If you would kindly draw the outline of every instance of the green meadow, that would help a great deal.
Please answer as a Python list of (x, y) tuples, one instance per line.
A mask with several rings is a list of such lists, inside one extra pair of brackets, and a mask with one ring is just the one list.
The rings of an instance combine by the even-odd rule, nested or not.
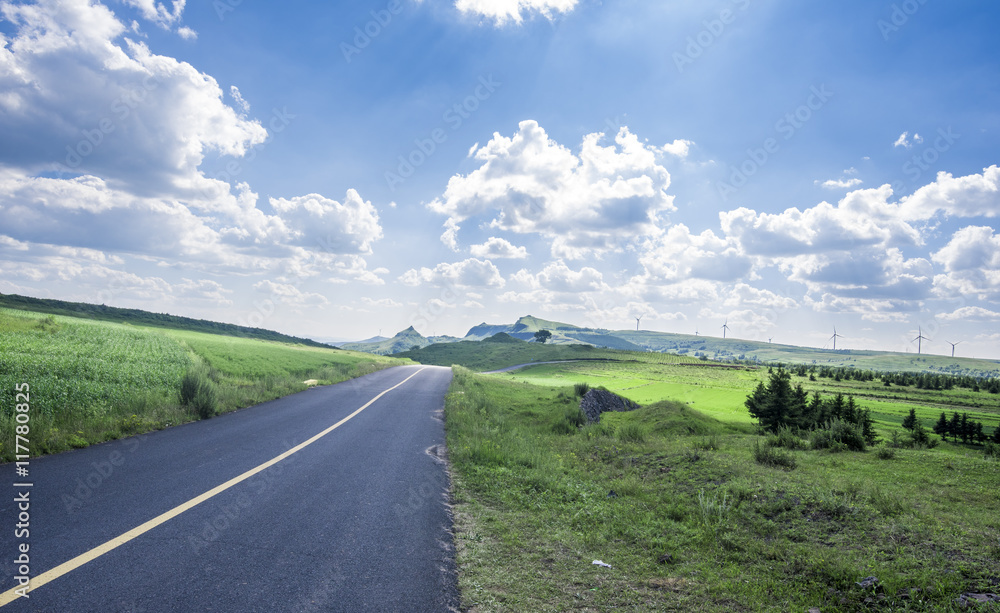
[[(405, 361), (320, 347), (181, 330), (157, 328), (0, 308), (0, 461), (13, 460), (15, 450), (14, 429), (15, 386), (26, 383), (30, 386), (30, 448), (32, 456), (52, 453), (153, 430), (245, 407), (306, 389), (306, 380), (329, 385)], [(181, 392), (182, 382), (191, 376), (201, 386), (200, 404), (184, 402)]]
[[(793, 376), (792, 383), (824, 395), (853, 394), (860, 406), (871, 409), (881, 442), (863, 452), (810, 449), (809, 433), (761, 436), (743, 404), (748, 394), (769, 375), (766, 367), (726, 367), (703, 362), (652, 363), (635, 354), (636, 360), (535, 365), (507, 374), (477, 375), (459, 366), (446, 402), (446, 427), (452, 468), (456, 548), (463, 608), (473, 611), (809, 611), (957, 611), (963, 592), (1000, 592), (1000, 463), (982, 447), (938, 440), (933, 448), (912, 444), (900, 424), (911, 407), (929, 429), (941, 412), (966, 412), (992, 432), (1000, 419), (1000, 397), (983, 390), (933, 390), (825, 377)], [(645, 406), (633, 412), (604, 414), (599, 424), (583, 424), (577, 393), (582, 384), (610, 389)]]

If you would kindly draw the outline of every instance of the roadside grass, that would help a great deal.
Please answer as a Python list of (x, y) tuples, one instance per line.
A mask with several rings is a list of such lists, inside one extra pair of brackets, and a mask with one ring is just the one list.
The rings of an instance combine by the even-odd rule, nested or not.
[[(30, 386), (30, 452), (35, 457), (154, 430), (263, 402), (305, 389), (304, 379), (318, 379), (322, 384), (338, 382), (405, 361), (334, 350), (194, 332), (174, 331), (68, 317), (0, 309), (0, 462), (15, 459), (15, 385), (26, 383)], [(198, 402), (181, 402), (181, 386), (187, 374), (193, 377), (201, 392)]]
[[(956, 448), (951, 452), (894, 449), (892, 459), (880, 459), (873, 453), (794, 450), (767, 446), (750, 424), (716, 420), (680, 402), (663, 401), (629, 413), (605, 413), (600, 423), (559, 431), (552, 425), (566, 420), (578, 402), (571, 381), (562, 386), (536, 385), (479, 375), (458, 367), (446, 403), (446, 426), (453, 479), (456, 551), (464, 609), (473, 611), (658, 610), (715, 611), (864, 610), (868, 597), (883, 610), (947, 611), (962, 591), (997, 591), (1000, 529), (1000, 464), (980, 453)], [(795, 466), (770, 467), (754, 462), (754, 445), (788, 454)], [(878, 591), (861, 589), (855, 584), (870, 575), (880, 578)], [(611, 569), (591, 564), (602, 559)]]

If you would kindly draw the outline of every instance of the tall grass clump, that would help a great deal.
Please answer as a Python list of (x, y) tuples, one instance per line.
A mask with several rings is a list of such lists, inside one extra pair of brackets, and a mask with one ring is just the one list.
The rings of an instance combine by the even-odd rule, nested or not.
[(782, 451), (778, 448), (766, 445), (761, 445), (759, 441), (756, 441), (752, 449), (752, 453), (756, 462), (764, 466), (791, 470), (795, 468), (797, 464), (795, 457), (792, 454)]
[(581, 398), (586, 395), (590, 388), (589, 384), (585, 382), (580, 383), (574, 383), (574, 390), (575, 396)]
[(815, 430), (810, 433), (810, 444), (813, 449), (828, 449), (833, 452), (842, 451), (866, 451), (866, 442), (860, 427), (856, 424), (837, 419), (834, 419), (827, 423), (825, 428)]
[(574, 434), (586, 423), (586, 419), (581, 409), (574, 404), (566, 406), (563, 413), (559, 415), (553, 425), (553, 431), (558, 434)]
[(768, 435), (766, 441), (766, 445), (773, 448), (778, 447), (793, 450), (802, 450), (808, 448), (808, 443), (795, 432), (791, 429), (787, 427), (782, 427), (777, 432)]
[(214, 383), (210, 377), (210, 369), (203, 366), (195, 366), (187, 371), (181, 381), (179, 393), (181, 404), (190, 409), (201, 419), (206, 419), (215, 415), (218, 409), (218, 401)]
[(616, 432), (618, 439), (623, 442), (632, 443), (640, 443), (644, 441), (646, 437), (646, 430), (642, 425), (635, 423), (627, 423), (621, 425)]

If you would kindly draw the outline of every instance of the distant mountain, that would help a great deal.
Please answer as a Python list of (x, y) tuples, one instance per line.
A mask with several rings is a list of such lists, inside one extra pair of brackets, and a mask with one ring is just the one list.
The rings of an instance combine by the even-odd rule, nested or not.
[(552, 333), (549, 345), (588, 345), (620, 350), (671, 353), (719, 361), (744, 360), (770, 363), (811, 364), (822, 366), (842, 366), (885, 371), (942, 372), (994, 377), (1000, 375), (1000, 361), (932, 355), (878, 351), (821, 349), (751, 340), (663, 332), (585, 328), (571, 324), (541, 319), (528, 315), (520, 318), (512, 324), (480, 324), (471, 328), (463, 339), (447, 336), (424, 337), (411, 327), (390, 339), (367, 344), (349, 343), (339, 346), (344, 349), (387, 355), (407, 351), (416, 346), (423, 347), (433, 344), (441, 345), (461, 341), (487, 341), (493, 343), (515, 343), (534, 340), (534, 333), (544, 329)]
[[(379, 343), (390, 339), (390, 338), (379, 335), (364, 340), (349, 342), (352, 344), (366, 344)], [(343, 344), (348, 341), (342, 341), (341, 345)]]
[(387, 355), (404, 352), (416, 347), (421, 348), (432, 344), (432, 341), (422, 335), (411, 326), (390, 338), (375, 342), (347, 343), (340, 345), (340, 349), (370, 353), (380, 355)]

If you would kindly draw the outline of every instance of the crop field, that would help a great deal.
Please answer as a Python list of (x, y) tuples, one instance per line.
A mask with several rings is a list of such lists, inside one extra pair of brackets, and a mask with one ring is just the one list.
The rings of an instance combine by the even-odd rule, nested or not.
[[(446, 427), (452, 467), (456, 549), (463, 609), (480, 612), (585, 610), (658, 611), (958, 611), (962, 593), (1000, 592), (1000, 461), (978, 447), (944, 442), (934, 448), (880, 446), (863, 452), (816, 449), (794, 436), (788, 449), (772, 445), (779, 437), (758, 436), (741, 402), (766, 371), (635, 364), (568, 363), (536, 366), (514, 374), (477, 375), (459, 367), (446, 402)], [(856, 392), (862, 405), (879, 402), (881, 433), (901, 429), (889, 420), (905, 406), (916, 406), (935, 417), (943, 407), (971, 406), (997, 424), (996, 395), (966, 390), (936, 392), (795, 376), (793, 381), (809, 388)], [(605, 413), (598, 424), (582, 424), (573, 382), (616, 389), (647, 404), (633, 413)]]
[[(304, 379), (315, 379), (321, 384), (335, 383), (404, 361), (329, 349), (193, 332), (141, 327), (69, 317), (0, 309), (0, 461), (14, 459), (13, 423), (15, 385), (26, 383), (30, 386), (32, 450), (35, 454), (51, 453), (173, 425), (215, 413), (238, 409), (305, 389)], [(208, 379), (214, 397), (208, 414), (200, 415), (180, 402), (179, 391), (184, 376), (195, 369)]]

